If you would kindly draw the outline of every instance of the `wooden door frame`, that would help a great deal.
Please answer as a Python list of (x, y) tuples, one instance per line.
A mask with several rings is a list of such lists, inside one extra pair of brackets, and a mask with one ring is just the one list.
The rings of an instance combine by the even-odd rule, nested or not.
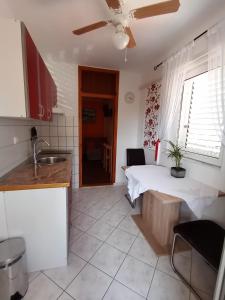
[(114, 97), (109, 97), (113, 102), (113, 145), (112, 150), (113, 148), (112, 163), (112, 171), (111, 182), (108, 184), (112, 184), (115, 183), (116, 169), (116, 162), (117, 140), (118, 118), (118, 108), (119, 86), (119, 71), (115, 70), (100, 68), (85, 66), (78, 65), (78, 108), (79, 112), (78, 115), (79, 121), (78, 119), (79, 129), (79, 187), (89, 186), (91, 185), (83, 185), (82, 179), (83, 165), (83, 153), (82, 130), (82, 97), (85, 97), (84, 96), (81, 90), (81, 75), (82, 71), (87, 70), (98, 72), (112, 73), (115, 74), (116, 78), (116, 94), (112, 96)]

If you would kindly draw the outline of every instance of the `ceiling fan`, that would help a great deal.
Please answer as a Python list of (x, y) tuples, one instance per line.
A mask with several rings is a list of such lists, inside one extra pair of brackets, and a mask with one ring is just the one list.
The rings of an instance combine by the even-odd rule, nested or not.
[(112, 14), (112, 19), (105, 21), (100, 21), (78, 29), (77, 29), (72, 32), (76, 35), (81, 35), (94, 30), (104, 27), (109, 24), (112, 24), (115, 28), (115, 32), (113, 36), (113, 41), (116, 48), (121, 50), (127, 48), (132, 48), (136, 47), (136, 43), (133, 35), (129, 25), (132, 20), (141, 19), (159, 15), (171, 13), (176, 12), (179, 8), (180, 5), (179, 0), (170, 0), (146, 6), (131, 10), (128, 12), (124, 12), (123, 8), (124, 0), (105, 0)]

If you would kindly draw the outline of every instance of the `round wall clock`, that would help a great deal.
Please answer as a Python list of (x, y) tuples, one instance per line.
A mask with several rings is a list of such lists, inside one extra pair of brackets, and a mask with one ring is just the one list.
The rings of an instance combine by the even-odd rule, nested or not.
[(134, 93), (129, 91), (129, 93), (128, 91), (125, 95), (125, 102), (129, 104), (131, 104), (135, 102), (135, 94)]

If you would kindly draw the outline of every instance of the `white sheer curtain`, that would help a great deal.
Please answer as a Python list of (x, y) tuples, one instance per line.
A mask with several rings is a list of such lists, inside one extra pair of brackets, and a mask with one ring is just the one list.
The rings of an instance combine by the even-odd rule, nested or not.
[(225, 147), (225, 20), (219, 24), (215, 26), (208, 30), (207, 36), (208, 40), (208, 93), (212, 104), (216, 104), (216, 116), (219, 120), (219, 125), (218, 129), (217, 136), (221, 138), (222, 144)]
[[(166, 61), (163, 65), (163, 75), (160, 102), (158, 138), (160, 142), (161, 141), (170, 139), (174, 139), (177, 137), (178, 129), (173, 127), (174, 121), (179, 113), (182, 95), (183, 86), (183, 82), (185, 77), (186, 70), (186, 66), (189, 61), (191, 56), (194, 43), (191, 43), (185, 47), (173, 56)], [(157, 160), (157, 164), (160, 164), (160, 159), (162, 148), (160, 144), (159, 145)]]

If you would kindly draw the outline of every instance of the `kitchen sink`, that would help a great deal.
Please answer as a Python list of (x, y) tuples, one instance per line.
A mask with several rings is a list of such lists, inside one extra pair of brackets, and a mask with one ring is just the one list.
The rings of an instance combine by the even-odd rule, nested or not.
[(42, 157), (38, 158), (37, 163), (40, 164), (47, 164), (49, 165), (57, 163), (66, 161), (66, 158), (65, 157), (55, 156), (48, 156), (46, 157)]

